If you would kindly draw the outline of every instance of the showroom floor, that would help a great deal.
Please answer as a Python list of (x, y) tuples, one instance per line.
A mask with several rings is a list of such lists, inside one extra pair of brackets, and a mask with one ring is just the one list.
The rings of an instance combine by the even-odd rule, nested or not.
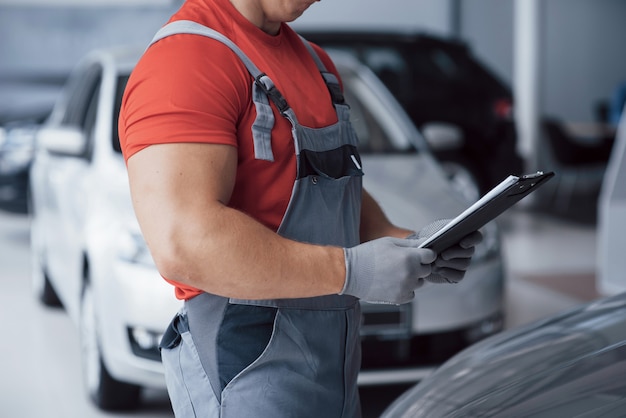
[(596, 228), (594, 222), (583, 222), (554, 214), (542, 213), (518, 207), (501, 216), (501, 223), (504, 233), (504, 250), (508, 273), (507, 282), (507, 327), (519, 325), (563, 310), (582, 302), (589, 301), (599, 297), (595, 286), (596, 256)]

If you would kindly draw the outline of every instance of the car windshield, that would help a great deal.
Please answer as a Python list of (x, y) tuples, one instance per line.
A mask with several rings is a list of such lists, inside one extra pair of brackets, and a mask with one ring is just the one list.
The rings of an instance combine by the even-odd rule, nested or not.
[[(392, 95), (386, 98), (381, 83), (375, 83), (358, 72), (343, 67), (340, 71), (344, 88), (344, 94), (346, 102), (350, 107), (350, 119), (359, 139), (359, 151), (363, 154), (414, 153), (418, 150), (411, 144), (406, 131), (403, 127), (403, 123), (410, 123), (409, 119), (403, 120), (400, 115), (394, 112), (392, 104), (388, 102)], [(396, 111), (403, 112), (399, 106)]]
[(410, 101), (414, 89), (422, 90), (424, 82), (431, 83), (441, 83), (447, 85), (460, 85), (469, 86), (476, 84), (485, 87), (490, 86), (493, 82), (490, 76), (473, 61), (462, 48), (445, 48), (437, 46), (415, 48), (403, 50), (399, 47), (389, 45), (387, 46), (374, 46), (366, 48), (362, 51), (362, 59), (381, 79), (390, 90), (403, 101)]
[(474, 59), (464, 45), (447, 41), (441, 42), (427, 38), (420, 40), (407, 41), (401, 38), (388, 40), (382, 39), (347, 39), (340, 37), (333, 39), (319, 39), (313, 34), (311, 38), (325, 48), (340, 49), (353, 55), (370, 67), (402, 104), (409, 105), (415, 100), (415, 92), (419, 90), (422, 100), (428, 100), (431, 89), (441, 90), (441, 86), (448, 86), (447, 89), (458, 88), (493, 91), (503, 90), (496, 77)]

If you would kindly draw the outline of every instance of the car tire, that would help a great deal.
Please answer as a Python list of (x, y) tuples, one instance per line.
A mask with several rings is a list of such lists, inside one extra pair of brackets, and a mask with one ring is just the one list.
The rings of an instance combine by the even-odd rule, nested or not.
[(141, 390), (139, 386), (119, 381), (111, 376), (103, 360), (97, 327), (97, 318), (92, 285), (87, 281), (84, 287), (81, 301), (80, 330), (81, 352), (84, 383), (88, 394), (94, 404), (100, 409), (110, 411), (135, 409), (140, 402)]
[(62, 304), (47, 275), (43, 271), (41, 272), (42, 280), (42, 284), (38, 285), (36, 292), (37, 292), (38, 298), (42, 303), (44, 305), (48, 307), (58, 308), (62, 308)]
[(42, 262), (44, 258), (41, 253), (36, 235), (36, 228), (31, 225), (31, 280), (32, 288), (36, 298), (44, 305), (49, 307), (60, 308), (62, 307), (62, 303), (51, 282), (46, 272), (45, 262)]

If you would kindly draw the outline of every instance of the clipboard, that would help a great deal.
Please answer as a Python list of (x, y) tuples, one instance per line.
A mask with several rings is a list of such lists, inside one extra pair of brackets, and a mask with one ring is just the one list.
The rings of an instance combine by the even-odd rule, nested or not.
[(466, 236), (482, 227), (529, 194), (536, 190), (547, 181), (554, 176), (554, 172), (539, 172), (521, 176), (509, 176), (487, 193), (479, 200), (420, 244), (420, 248), (430, 248), (438, 253), (456, 244)]

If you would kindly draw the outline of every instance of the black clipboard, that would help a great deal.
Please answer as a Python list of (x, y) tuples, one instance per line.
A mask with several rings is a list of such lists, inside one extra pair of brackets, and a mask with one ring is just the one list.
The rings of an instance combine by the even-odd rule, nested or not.
[(534, 191), (554, 176), (554, 172), (543, 172), (539, 171), (535, 173), (521, 176), (509, 176), (487, 193), (483, 197), (420, 244), (420, 248), (430, 248), (437, 252), (444, 250), (457, 243), (470, 233), (479, 229), (505, 211), (526, 196)]

